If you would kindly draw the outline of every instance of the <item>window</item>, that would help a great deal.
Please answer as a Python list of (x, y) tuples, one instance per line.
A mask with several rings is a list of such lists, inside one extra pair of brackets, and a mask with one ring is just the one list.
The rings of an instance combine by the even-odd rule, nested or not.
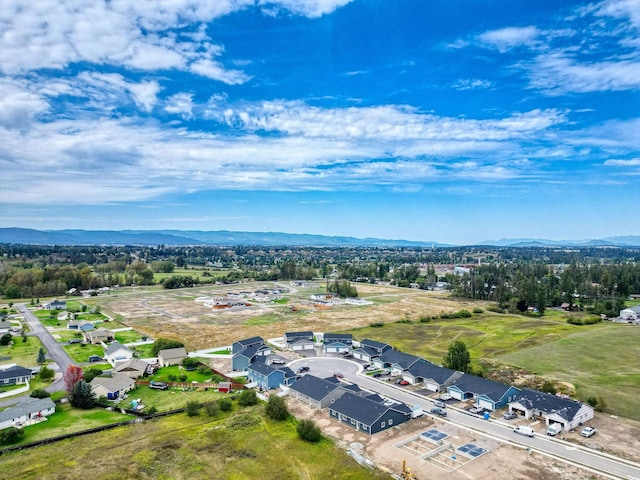
[(356, 421), (355, 423), (355, 419), (351, 419), (351, 424), (354, 425), (355, 425)]
[(393, 423), (393, 419), (389, 419), (388, 424), (391, 426)]
[(386, 424), (385, 422), (381, 422), (381, 428), (384, 428)]

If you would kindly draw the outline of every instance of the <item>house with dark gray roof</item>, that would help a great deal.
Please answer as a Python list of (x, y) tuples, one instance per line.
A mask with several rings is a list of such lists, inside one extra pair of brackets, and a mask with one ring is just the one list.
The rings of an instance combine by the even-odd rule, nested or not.
[(9, 332), (11, 328), (11, 322), (7, 321), (0, 321), (0, 335), (3, 334), (9, 333)]
[(557, 423), (561, 424), (565, 430), (570, 430), (591, 419), (594, 417), (594, 410), (590, 405), (582, 403), (578, 401), (529, 389), (524, 389), (517, 395), (515, 400), (509, 403), (509, 411), (519, 413), (528, 419), (539, 417), (545, 418), (545, 424)]
[(323, 334), (323, 349), (325, 353), (338, 353), (349, 352), (351, 349), (353, 341), (352, 334), (328, 333)]
[(461, 400), (474, 399), (477, 406), (490, 410), (496, 410), (504, 406), (515, 399), (520, 390), (515, 387), (469, 374), (464, 374), (453, 381), (451, 385), (447, 387), (447, 392), (455, 399)]
[(365, 397), (349, 393), (345, 393), (329, 406), (329, 412), (331, 417), (358, 430), (372, 435), (379, 432), (406, 422), (411, 419), (411, 409), (403, 403), (390, 404), (392, 405), (377, 402)]
[(277, 367), (261, 362), (256, 362), (249, 364), (247, 370), (248, 374), (247, 376), (249, 381), (256, 384), (259, 388), (265, 390), (275, 389), (281, 386), (291, 386), (296, 380), (296, 374), (288, 367)]
[(287, 346), (291, 343), (297, 340), (302, 339), (307, 340), (313, 342), (314, 340), (314, 335), (312, 331), (298, 331), (296, 332), (286, 332), (284, 335), (284, 339)]
[(360, 342), (358, 348), (354, 349), (353, 354), (354, 358), (370, 362), (379, 357), (383, 352), (392, 348), (390, 345), (368, 339), (365, 339)]
[(298, 379), (290, 388), (289, 395), (302, 401), (317, 409), (321, 409), (326, 408), (347, 392), (340, 384), (329, 381), (326, 379), (322, 379), (313, 375), (307, 374)]
[(185, 347), (176, 347), (178, 348), (163, 349), (158, 352), (158, 361), (161, 367), (176, 365), (180, 365), (185, 358), (187, 357), (187, 353)]
[(7, 368), (0, 369), (0, 386), (24, 384), (28, 383), (32, 376), (32, 371), (29, 369), (18, 365), (14, 365)]
[(55, 413), (55, 404), (49, 397), (41, 399), (30, 399), (0, 412), (0, 430), (15, 426), (22, 426), (29, 421), (48, 416)]
[(124, 398), (127, 392), (135, 388), (135, 380), (124, 373), (117, 373), (110, 377), (96, 377), (90, 382), (91, 390), (95, 393), (97, 398), (105, 397), (109, 400), (118, 400)]
[(400, 375), (412, 365), (421, 359), (416, 356), (392, 349), (387, 349), (382, 352), (379, 357), (373, 360), (374, 365), (381, 369), (386, 368), (391, 369), (391, 375)]
[(433, 392), (440, 392), (445, 390), (447, 386), (451, 385), (455, 380), (463, 375), (461, 372), (435, 365), (425, 359), (420, 359), (411, 365), (402, 375), (404, 380), (408, 381), (412, 385), (423, 383), (426, 389)]
[(264, 360), (267, 356), (271, 354), (271, 348), (266, 345), (262, 337), (254, 337), (246, 339), (240, 340), (232, 344), (232, 370), (237, 371), (246, 371), (249, 365), (259, 359)]

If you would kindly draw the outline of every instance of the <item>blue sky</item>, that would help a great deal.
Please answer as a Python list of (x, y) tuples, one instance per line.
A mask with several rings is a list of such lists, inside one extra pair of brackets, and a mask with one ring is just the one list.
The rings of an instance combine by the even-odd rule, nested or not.
[(157, 0), (149, 3), (137, 0), (2, 0), (0, 24), (0, 225), (47, 229), (176, 229), (266, 231), (402, 239), (464, 244), (504, 238), (586, 239), (640, 233), (640, 0), (568, 1), (478, 0)]

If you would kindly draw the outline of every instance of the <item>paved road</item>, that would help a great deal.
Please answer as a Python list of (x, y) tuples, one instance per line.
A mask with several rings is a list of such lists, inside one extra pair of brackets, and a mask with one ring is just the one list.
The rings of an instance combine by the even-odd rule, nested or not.
[[(57, 364), (59, 372), (64, 373), (69, 365), (75, 364), (59, 343), (55, 341), (50, 332), (46, 329), (35, 315), (27, 308), (25, 304), (17, 304), (16, 307), (20, 311), (31, 330), (34, 333), (39, 337), (49, 357)], [(50, 392), (64, 390), (63, 379), (58, 379), (45, 389)]]
[[(506, 421), (486, 420), (458, 409), (447, 408), (447, 419), (436, 418), (483, 433), (499, 440), (530, 448), (540, 453), (568, 461), (601, 474), (606, 474), (611, 478), (631, 480), (640, 480), (640, 466), (622, 459), (573, 444), (553, 439), (543, 434), (530, 438), (514, 433), (513, 428)], [(432, 400), (415, 394), (401, 387), (372, 379), (358, 373), (361, 368), (357, 363), (338, 358), (319, 357), (296, 360), (289, 365), (294, 370), (304, 365), (310, 366), (311, 374), (321, 377), (331, 376), (335, 372), (343, 373), (345, 379), (363, 388), (377, 392), (387, 397), (415, 406), (421, 406), (427, 413), (433, 406)]]

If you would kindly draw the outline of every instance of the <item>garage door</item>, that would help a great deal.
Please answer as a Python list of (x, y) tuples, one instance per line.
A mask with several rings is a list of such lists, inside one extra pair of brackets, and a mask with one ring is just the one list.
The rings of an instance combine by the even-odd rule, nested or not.
[(363, 360), (368, 360), (368, 356), (365, 355), (367, 354), (361, 353), (355, 353), (354, 351), (354, 358), (355, 358)]
[(463, 400), (463, 393), (459, 391), (453, 390), (452, 390), (448, 393), (455, 399), (459, 400)]
[(439, 385), (433, 382), (427, 382), (426, 385), (427, 390), (434, 392), (437, 392)]
[(305, 349), (303, 345), (295, 345), (292, 347), (293, 351), (297, 351)]
[(493, 410), (493, 403), (489, 401), (480, 399), (478, 402), (478, 405), (483, 408), (489, 410)]

